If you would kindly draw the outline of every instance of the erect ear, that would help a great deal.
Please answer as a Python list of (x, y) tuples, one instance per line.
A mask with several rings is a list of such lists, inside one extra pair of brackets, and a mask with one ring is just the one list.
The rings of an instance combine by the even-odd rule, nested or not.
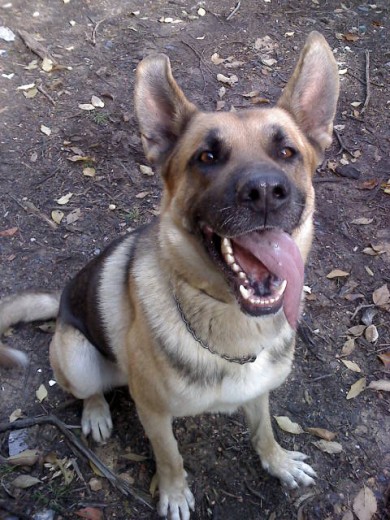
[(190, 118), (196, 110), (195, 106), (188, 101), (172, 76), (169, 58), (163, 54), (153, 54), (143, 59), (137, 68), (135, 88), (135, 108), (140, 128), (142, 141), (146, 157), (150, 162), (158, 165), (162, 163), (172, 149), (176, 141), (183, 131)]
[(321, 153), (331, 144), (334, 118), (339, 91), (339, 81), (338, 68), (332, 52), (324, 37), (320, 33), (313, 31), (309, 35), (293, 74), (284, 90), (282, 95), (278, 102), (278, 106), (289, 112), (295, 119), (300, 127), (309, 139)]

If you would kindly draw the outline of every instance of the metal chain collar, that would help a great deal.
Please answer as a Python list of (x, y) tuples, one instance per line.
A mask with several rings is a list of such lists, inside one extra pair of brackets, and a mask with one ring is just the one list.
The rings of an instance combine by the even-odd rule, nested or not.
[(205, 341), (198, 337), (196, 333), (187, 319), (181, 306), (175, 294), (173, 296), (180, 316), (188, 331), (196, 342), (203, 348), (208, 351), (212, 354), (216, 355), (225, 360), (233, 363), (237, 363), (241, 365), (248, 363), (252, 363), (257, 360), (257, 355), (251, 354), (240, 357), (233, 357), (223, 353), (218, 352), (214, 349)]

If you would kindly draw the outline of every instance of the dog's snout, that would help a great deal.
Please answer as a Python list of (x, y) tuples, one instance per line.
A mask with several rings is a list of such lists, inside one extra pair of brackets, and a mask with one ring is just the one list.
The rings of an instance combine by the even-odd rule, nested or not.
[(252, 173), (238, 182), (237, 189), (237, 200), (239, 204), (264, 213), (276, 211), (289, 202), (291, 194), (291, 185), (284, 173), (276, 170), (274, 171)]

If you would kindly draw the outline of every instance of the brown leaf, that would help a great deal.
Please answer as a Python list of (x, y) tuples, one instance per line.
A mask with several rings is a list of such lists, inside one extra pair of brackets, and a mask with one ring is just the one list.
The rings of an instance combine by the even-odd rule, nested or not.
[(370, 488), (364, 486), (355, 498), (353, 502), (353, 510), (359, 520), (371, 520), (371, 519), (377, 510), (377, 504), (376, 499), (373, 493)]
[(361, 371), (360, 367), (354, 362), (349, 360), (341, 360), (341, 361), (349, 370), (360, 373)]
[(75, 514), (79, 517), (89, 520), (103, 520), (103, 511), (92, 507), (87, 507), (75, 512)]
[(390, 368), (390, 350), (388, 351), (378, 355), (378, 357), (382, 362), (384, 365), (386, 370), (389, 370)]
[(390, 380), (385, 380), (381, 379), (383, 380), (378, 380), (370, 382), (370, 383), (368, 386), (369, 389), (384, 391), (390, 392)]
[(317, 448), (326, 453), (333, 454), (341, 453), (343, 450), (342, 446), (340, 443), (333, 441), (327, 441), (322, 439), (322, 440), (311, 443), (317, 447)]
[(19, 228), (17, 227), (13, 227), (2, 231), (0, 231), (0, 237), (7, 237), (15, 235)]
[(341, 353), (342, 356), (347, 356), (351, 354), (355, 348), (355, 338), (349, 338), (344, 344)]
[(27, 449), (15, 455), (11, 456), (6, 459), (9, 464), (16, 466), (33, 466), (38, 459), (39, 455), (39, 451), (35, 450)]
[(360, 184), (359, 189), (366, 190), (372, 190), (377, 187), (379, 183), (378, 179), (371, 179), (366, 181), (365, 181)]
[(20, 475), (14, 479), (11, 483), (13, 486), (22, 489), (26, 489), (42, 482), (37, 478), (30, 475)]
[(304, 432), (304, 431), (301, 426), (297, 423), (293, 422), (286, 416), (274, 416), (275, 420), (276, 420), (279, 427), (284, 431), (294, 434), (300, 434)]
[(358, 337), (362, 335), (366, 327), (365, 325), (358, 325), (351, 327), (348, 329), (348, 333), (354, 335), (352, 336)]
[(344, 277), (349, 276), (350, 273), (347, 272), (339, 269), (333, 269), (333, 270), (325, 276), (329, 279), (331, 279), (339, 277)]
[(336, 437), (336, 433), (330, 431), (323, 428), (311, 427), (313, 428), (306, 428), (306, 431), (311, 434), (321, 438), (327, 441), (331, 441)]
[(372, 296), (374, 304), (379, 307), (384, 308), (386, 309), (387, 307), (390, 303), (390, 293), (387, 284), (385, 284), (379, 288), (375, 290)]
[(361, 378), (352, 385), (346, 397), (347, 400), (357, 397), (366, 387), (366, 378), (364, 377), (362, 378)]
[(343, 34), (343, 37), (346, 41), (351, 42), (357, 42), (355, 41), (359, 40), (359, 36), (357, 34), (348, 32), (348, 33)]

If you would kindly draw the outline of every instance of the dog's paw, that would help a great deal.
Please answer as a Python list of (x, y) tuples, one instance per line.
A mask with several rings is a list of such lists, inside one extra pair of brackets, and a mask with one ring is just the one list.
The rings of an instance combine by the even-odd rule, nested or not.
[(85, 436), (89, 435), (91, 433), (94, 440), (99, 443), (103, 443), (110, 437), (113, 426), (109, 406), (103, 395), (96, 395), (84, 400), (84, 404), (81, 423), (82, 425), (82, 431)]
[(298, 451), (289, 451), (284, 449), (278, 445), (276, 445), (270, 456), (262, 456), (262, 467), (272, 475), (280, 479), (283, 484), (292, 489), (302, 486), (307, 486), (312, 485), (315, 483), (314, 479), (317, 475), (310, 465), (303, 462), (308, 456)]
[(160, 499), (158, 505), (158, 514), (161, 516), (166, 517), (170, 520), (189, 520), (190, 516), (190, 510), (194, 511), (195, 503), (194, 496), (186, 484), (180, 489), (175, 488), (163, 489), (159, 489)]

